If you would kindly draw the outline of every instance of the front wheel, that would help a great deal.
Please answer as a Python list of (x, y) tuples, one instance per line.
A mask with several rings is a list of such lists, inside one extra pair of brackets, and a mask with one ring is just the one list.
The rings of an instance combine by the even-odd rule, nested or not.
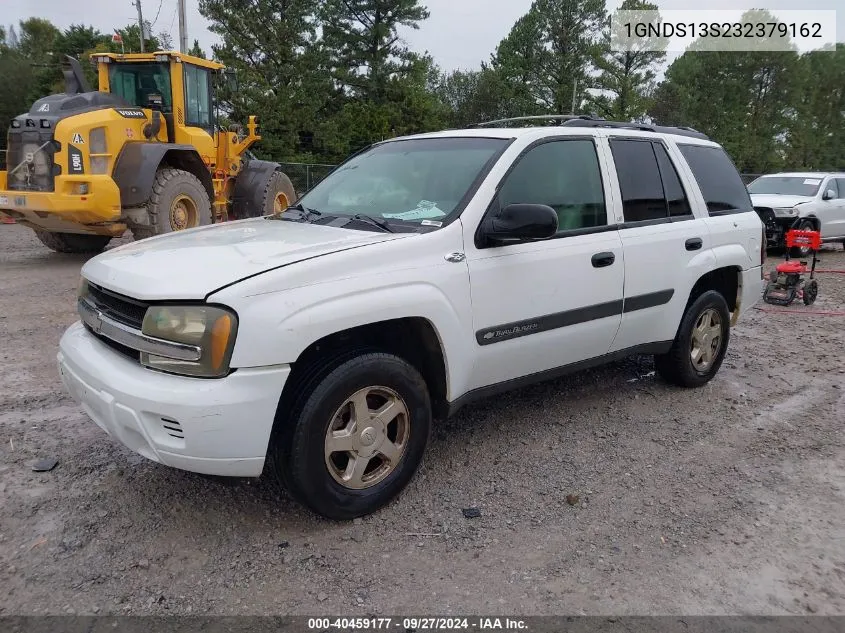
[(270, 461), (271, 467), (297, 500), (322, 516), (337, 520), (348, 520), (374, 512), (390, 502), (407, 485), (419, 466), (430, 435), (432, 413), (429, 395), (425, 381), (414, 367), (397, 356), (381, 353), (366, 353), (342, 363), (317, 383), (301, 385), (305, 390), (294, 407), (283, 431), (275, 436), (270, 449), (274, 454)]
[(660, 376), (669, 383), (688, 388), (703, 386), (715, 376), (723, 361), (728, 345), (730, 333), (730, 314), (724, 297), (718, 292), (710, 290), (702, 294), (687, 308), (670, 351), (664, 355), (655, 355), (655, 367)]
[(159, 170), (156, 175), (151, 196), (147, 205), (148, 225), (135, 225), (131, 226), (134, 239), (138, 240), (158, 235), (212, 224), (211, 200), (202, 182), (190, 172), (168, 167)]

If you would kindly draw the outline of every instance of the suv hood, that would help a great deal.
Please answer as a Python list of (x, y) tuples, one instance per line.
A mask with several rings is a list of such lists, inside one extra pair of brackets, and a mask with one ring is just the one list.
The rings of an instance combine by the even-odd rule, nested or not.
[(392, 234), (353, 230), (295, 222), (256, 218), (183, 231), (146, 239), (110, 250), (89, 260), (82, 268), (82, 276), (92, 282), (124, 295), (142, 300), (203, 299), (215, 290), (254, 275), (301, 261), (340, 251), (407, 237), (413, 234)]
[(791, 195), (769, 194), (750, 194), (751, 199), (754, 206), (768, 207), (773, 208), (791, 208), (798, 204), (814, 201), (813, 197)]

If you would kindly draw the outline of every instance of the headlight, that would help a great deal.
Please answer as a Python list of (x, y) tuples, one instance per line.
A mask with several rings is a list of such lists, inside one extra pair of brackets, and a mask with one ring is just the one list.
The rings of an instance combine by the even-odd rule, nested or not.
[(81, 298), (88, 295), (88, 282), (84, 277), (80, 277), (80, 279), (77, 291), (77, 298)]
[(148, 307), (143, 322), (142, 331), (145, 336), (201, 347), (201, 357), (199, 361), (189, 361), (173, 359), (142, 352), (140, 359), (142, 364), (151, 368), (178, 374), (201, 377), (221, 377), (227, 375), (237, 329), (237, 316), (232, 312), (223, 308), (212, 306), (163, 306)]

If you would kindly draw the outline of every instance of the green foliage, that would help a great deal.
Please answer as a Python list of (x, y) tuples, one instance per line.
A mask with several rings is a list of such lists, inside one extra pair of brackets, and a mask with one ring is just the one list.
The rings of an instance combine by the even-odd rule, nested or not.
[[(598, 95), (589, 98), (589, 109), (604, 118), (620, 121), (639, 121), (643, 120), (649, 108), (658, 69), (665, 59), (665, 52), (651, 50), (657, 42), (650, 40), (647, 47), (642, 43), (627, 50), (612, 50), (612, 35), (610, 29), (610, 19), (608, 18), (602, 38), (594, 59), (594, 64), (599, 73), (595, 87), (602, 92)], [(626, 0), (620, 5), (619, 10), (630, 11), (657, 11), (657, 5), (643, 0)]]
[(208, 59), (205, 53), (200, 46), (199, 41), (195, 39), (191, 48), (186, 52), (190, 55), (204, 59)]
[[(698, 51), (694, 45), (671, 65), (658, 91), (650, 114), (657, 121), (665, 124), (690, 126), (708, 134), (724, 145), (742, 171), (761, 173), (787, 166), (783, 154), (783, 139), (789, 128), (788, 105), (796, 96), (796, 81), (798, 77), (797, 53), (784, 51)], [(769, 15), (766, 20), (775, 20)]]
[[(396, 136), (522, 115), (570, 112), (574, 97), (576, 112), (593, 112), (613, 120), (646, 120), (701, 129), (725, 146), (743, 171), (758, 173), (776, 169), (845, 169), (845, 44), (831, 50), (800, 55), (796, 52), (710, 52), (697, 43), (669, 67), (661, 84), (654, 86), (665, 54), (641, 49), (613, 52), (604, 0), (535, 0), (480, 69), (442, 72), (429, 55), (409, 50), (400, 34), (418, 27), (429, 15), (421, 0), (200, 0), (200, 9), (222, 41), (207, 56), (195, 39), (190, 54), (218, 59), (238, 75), (238, 90), (222, 82), (217, 86), (223, 120), (246, 124), (249, 115), (258, 115), (262, 138), (255, 153), (274, 160), (335, 163), (369, 144)], [(139, 28), (133, 23), (120, 30), (125, 46), (84, 23), (60, 31), (46, 19), (33, 18), (0, 30), (0, 73), (6, 84), (0, 95), (0, 129), (7, 129), (10, 119), (28, 110), (35, 99), (64, 88), (59, 64), (66, 54), (79, 58), (91, 84), (96, 85), (95, 68), (86, 62), (92, 52), (139, 52)], [(169, 35), (163, 34), (146, 42), (146, 51), (173, 48)], [(649, 0), (623, 0), (622, 10), (654, 10)], [(771, 20), (766, 12), (748, 13), (744, 19)]]
[(500, 44), (493, 57), (492, 66), (512, 88), (512, 97), (525, 114), (571, 112), (574, 103), (577, 112), (593, 81), (588, 73), (597, 45), (596, 36), (605, 22), (605, 0), (535, 0), (527, 14), (518, 20), (510, 33)]
[(845, 170), (845, 44), (837, 44), (834, 50), (813, 52), (803, 55), (795, 66), (795, 85), (786, 115), (789, 121), (786, 139), (785, 162), (793, 169)]

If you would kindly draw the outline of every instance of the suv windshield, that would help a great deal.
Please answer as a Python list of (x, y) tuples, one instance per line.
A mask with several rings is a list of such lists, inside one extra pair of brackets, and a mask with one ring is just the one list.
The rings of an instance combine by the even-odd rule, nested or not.
[(172, 100), (169, 69), (169, 63), (134, 63), (130, 64), (111, 64), (109, 70), (110, 92), (123, 98), (132, 106), (147, 108), (160, 102), (162, 111), (166, 113), (172, 112)]
[(417, 225), (438, 226), (456, 211), (475, 180), (509, 143), (509, 139), (454, 137), (395, 141), (378, 145), (349, 160), (322, 181), (300, 201), (303, 206), (333, 216), (352, 216), (364, 214), (385, 222), (400, 221)]
[(749, 194), (770, 194), (803, 196), (812, 197), (816, 195), (821, 185), (823, 178), (807, 177), (781, 177), (770, 176), (766, 177), (762, 177), (752, 182), (748, 187)]

